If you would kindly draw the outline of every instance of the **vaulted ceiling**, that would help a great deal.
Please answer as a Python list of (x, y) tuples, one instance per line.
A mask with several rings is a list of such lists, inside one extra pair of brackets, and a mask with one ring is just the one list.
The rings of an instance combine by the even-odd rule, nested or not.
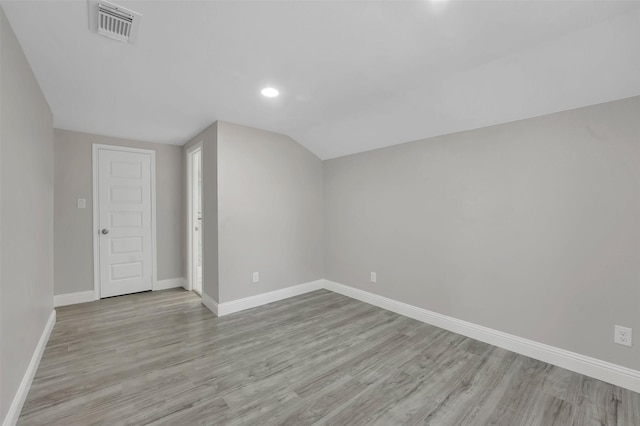
[[(118, 4), (143, 14), (137, 42), (131, 45), (103, 37), (89, 30), (88, 1), (2, 1), (3, 7), (53, 111), (56, 128), (181, 145), (215, 120), (224, 120), (287, 134), (324, 159), (442, 134), (465, 130), (632, 96), (640, 94), (640, 1), (599, 1), (461, 1), (143, 1), (113, 0)], [(259, 92), (268, 85), (280, 90), (279, 98), (265, 99)]]

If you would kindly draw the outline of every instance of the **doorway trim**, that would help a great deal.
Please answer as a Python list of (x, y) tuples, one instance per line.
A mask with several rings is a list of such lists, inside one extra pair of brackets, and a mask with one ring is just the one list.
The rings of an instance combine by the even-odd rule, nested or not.
[(99, 230), (100, 226), (99, 217), (99, 181), (98, 183), (99, 158), (98, 154), (99, 150), (106, 150), (147, 154), (150, 154), (151, 160), (151, 226), (152, 254), (151, 258), (152, 264), (152, 290), (155, 290), (157, 286), (157, 249), (156, 244), (157, 240), (156, 229), (156, 154), (155, 150), (133, 148), (122, 146), (99, 144), (94, 143), (92, 146), (92, 171), (93, 191), (92, 195), (93, 221), (92, 229), (93, 241), (93, 245), (94, 295), (95, 300), (100, 300), (100, 257)]
[[(194, 287), (193, 264), (193, 227), (194, 229), (192, 203), (193, 205), (193, 171), (192, 167), (191, 156), (195, 151), (200, 150), (201, 154), (200, 158), (201, 164), (201, 172), (204, 176), (203, 161), (203, 142), (202, 140), (186, 149), (186, 164), (187, 200), (187, 283), (187, 290), (193, 291)], [(201, 212), (203, 219), (200, 224), (200, 231), (202, 236), (204, 236), (203, 230), (204, 228), (204, 211)], [(203, 190), (201, 196), (202, 198), (204, 191), (204, 178), (203, 180)], [(204, 237), (202, 243), (202, 249), (204, 252)]]

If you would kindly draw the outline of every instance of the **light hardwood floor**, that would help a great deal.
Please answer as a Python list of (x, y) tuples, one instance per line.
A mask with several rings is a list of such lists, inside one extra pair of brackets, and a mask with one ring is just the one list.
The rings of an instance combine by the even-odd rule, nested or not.
[(178, 289), (119, 297), (57, 309), (58, 319), (18, 422), (22, 425), (127, 424), (182, 425), (200, 424), (231, 425), (277, 424), (384, 425), (416, 424), (431, 425), (640, 425), (640, 394), (475, 341), (324, 290), (319, 291), (216, 319), (193, 293)]

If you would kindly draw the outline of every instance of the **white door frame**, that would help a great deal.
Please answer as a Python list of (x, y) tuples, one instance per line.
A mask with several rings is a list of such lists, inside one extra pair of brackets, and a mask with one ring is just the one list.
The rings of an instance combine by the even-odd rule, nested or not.
[[(186, 159), (187, 165), (186, 169), (187, 177), (187, 239), (187, 259), (188, 263), (187, 274), (187, 289), (191, 291), (194, 289), (193, 264), (193, 230), (194, 226), (192, 205), (193, 201), (193, 183), (191, 155), (200, 148), (201, 155), (200, 157), (201, 165), (200, 171), (204, 176), (203, 163), (203, 141), (198, 142), (186, 150)], [(203, 219), (200, 224), (200, 232), (203, 237), (204, 214), (201, 212)], [(204, 191), (204, 178), (203, 180), (203, 188), (201, 196), (202, 198)], [(204, 237), (201, 244), (204, 248)]]
[(152, 289), (156, 290), (157, 282), (156, 215), (156, 156), (155, 150), (142, 149), (94, 143), (92, 147), (93, 177), (93, 229), (94, 279), (94, 296), (95, 300), (100, 300), (100, 246), (99, 233), (100, 229), (99, 214), (99, 184), (98, 180), (99, 172), (99, 158), (98, 154), (99, 150), (106, 150), (150, 154), (151, 160), (151, 229), (152, 251)]

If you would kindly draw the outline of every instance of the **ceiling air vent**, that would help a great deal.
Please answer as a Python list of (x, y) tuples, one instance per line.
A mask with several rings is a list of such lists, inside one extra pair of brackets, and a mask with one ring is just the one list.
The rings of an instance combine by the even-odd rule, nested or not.
[(137, 35), (137, 31), (141, 17), (141, 15), (137, 13), (105, 1), (99, 1), (97, 5), (97, 30), (99, 34), (118, 40), (130, 43), (134, 43)]

